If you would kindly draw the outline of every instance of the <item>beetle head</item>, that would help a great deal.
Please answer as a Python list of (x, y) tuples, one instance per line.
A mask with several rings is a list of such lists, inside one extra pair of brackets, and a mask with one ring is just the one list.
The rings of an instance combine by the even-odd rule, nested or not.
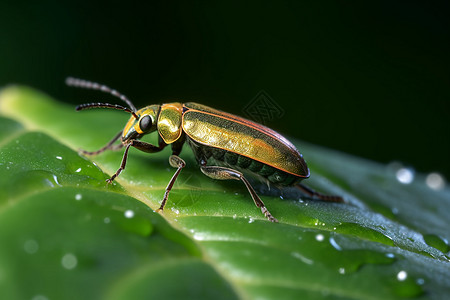
[(135, 112), (137, 119), (134, 115), (132, 115), (124, 128), (122, 136), (122, 141), (125, 142), (134, 139), (139, 139), (144, 135), (153, 132), (157, 129), (157, 122), (158, 116), (160, 109), (160, 105), (151, 105), (143, 108)]

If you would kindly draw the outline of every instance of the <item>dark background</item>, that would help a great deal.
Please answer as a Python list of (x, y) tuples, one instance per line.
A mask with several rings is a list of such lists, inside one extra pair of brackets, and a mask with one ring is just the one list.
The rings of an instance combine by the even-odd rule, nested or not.
[(247, 104), (263, 89), (284, 111), (283, 117), (270, 120), (267, 125), (288, 136), (386, 163), (397, 160), (422, 172), (440, 171), (449, 179), (450, 47), (449, 5), (441, 2), (404, 1), (244, 1), (235, 3), (228, 1), (161, 1), (142, 4), (134, 1), (84, 2), (70, 2), (43, 0), (29, 3), (18, 1), (2, 0), (0, 6), (0, 86), (16, 83), (33, 86), (60, 100), (75, 104), (100, 100), (121, 103), (106, 95), (64, 87), (64, 79), (69, 75), (105, 83), (123, 92), (138, 106), (175, 100), (198, 102), (240, 115)]

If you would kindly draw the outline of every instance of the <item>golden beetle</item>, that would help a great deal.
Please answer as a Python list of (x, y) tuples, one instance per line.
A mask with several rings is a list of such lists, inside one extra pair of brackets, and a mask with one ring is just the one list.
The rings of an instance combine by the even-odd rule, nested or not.
[[(107, 150), (116, 150), (126, 147), (120, 167), (106, 182), (110, 183), (125, 169), (129, 148), (133, 147), (144, 152), (153, 153), (163, 150), (166, 146), (171, 145), (172, 153), (169, 159), (170, 165), (177, 169), (167, 186), (159, 211), (163, 210), (168, 198), (169, 193), (182, 169), (187, 164), (179, 156), (185, 141), (191, 147), (202, 172), (207, 176), (214, 179), (225, 180), (233, 179), (242, 181), (248, 190), (255, 204), (270, 221), (279, 222), (271, 214), (241, 171), (248, 171), (252, 174), (260, 177), (277, 186), (295, 186), (301, 189), (303, 193), (312, 198), (326, 201), (339, 202), (343, 201), (342, 197), (323, 195), (299, 183), (303, 179), (309, 178), (310, 172), (302, 156), (292, 143), (278, 133), (271, 129), (255, 122), (193, 102), (183, 103), (176, 102), (159, 105), (150, 105), (137, 110), (130, 100), (118, 92), (104, 85), (84, 80), (73, 78), (67, 78), (66, 85), (103, 91), (119, 98), (126, 103), (129, 107), (106, 103), (90, 103), (77, 106), (76, 110), (81, 110), (93, 108), (109, 108), (127, 111), (132, 115), (122, 131), (117, 134), (107, 145), (94, 152), (82, 151), (85, 155), (95, 155)], [(140, 140), (144, 135), (158, 131), (159, 139), (157, 146)], [(121, 144), (114, 144), (120, 138)]]

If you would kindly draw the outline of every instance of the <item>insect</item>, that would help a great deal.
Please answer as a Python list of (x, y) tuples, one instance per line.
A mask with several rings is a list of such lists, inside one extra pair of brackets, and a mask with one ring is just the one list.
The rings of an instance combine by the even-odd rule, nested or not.
[[(299, 182), (310, 177), (310, 172), (305, 161), (295, 146), (280, 134), (269, 128), (255, 122), (193, 102), (183, 103), (178, 102), (147, 106), (138, 110), (126, 96), (104, 85), (84, 80), (68, 77), (65, 82), (69, 86), (97, 90), (108, 93), (124, 101), (128, 107), (115, 104), (103, 103), (92, 103), (82, 104), (76, 107), (76, 111), (94, 108), (107, 108), (126, 111), (132, 115), (124, 128), (112, 140), (99, 150), (91, 152), (82, 150), (84, 155), (95, 155), (108, 150), (118, 150), (125, 147), (123, 158), (120, 167), (106, 182), (111, 183), (125, 168), (130, 147), (149, 153), (155, 153), (163, 150), (166, 146), (170, 145), (173, 153), (169, 158), (170, 165), (176, 169), (165, 190), (164, 196), (158, 211), (163, 211), (168, 199), (169, 193), (181, 171), (186, 165), (185, 161), (179, 157), (184, 143), (188, 144), (191, 148), (202, 173), (211, 178), (222, 180), (239, 180), (244, 183), (254, 202), (268, 220), (278, 222), (268, 210), (246, 177), (243, 172), (258, 176), (277, 186), (294, 186), (300, 189), (302, 193), (313, 199), (335, 202), (343, 202), (342, 197), (325, 195), (308, 188)], [(158, 146), (140, 140), (143, 136), (153, 132), (158, 132)], [(115, 144), (119, 138), (121, 143)]]

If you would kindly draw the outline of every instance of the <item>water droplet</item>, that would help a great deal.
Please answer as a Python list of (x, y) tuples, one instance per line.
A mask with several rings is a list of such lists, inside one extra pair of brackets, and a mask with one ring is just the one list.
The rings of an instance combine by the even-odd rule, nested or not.
[(74, 269), (77, 265), (78, 262), (76, 257), (75, 255), (71, 253), (66, 253), (62, 258), (61, 263), (64, 268), (69, 270)]
[(235, 213), (233, 216), (233, 219), (236, 219), (237, 217), (237, 215)]
[(61, 160), (62, 160), (62, 157), (60, 156), (56, 156), (56, 159)]
[(107, 224), (111, 223), (110, 222), (110, 218), (109, 217), (105, 217), (104, 219), (104, 223)]
[(396, 256), (392, 253), (386, 253), (385, 256), (389, 258), (393, 258)]
[(82, 199), (82, 195), (80, 194), (76, 194), (75, 196), (75, 200), (79, 201), (80, 200)]
[(406, 280), (406, 279), (408, 275), (406, 271), (403, 270), (401, 271), (397, 274), (397, 280), (402, 281)]
[(426, 183), (429, 188), (436, 190), (440, 190), (444, 188), (446, 184), (445, 181), (444, 177), (440, 174), (438, 173), (430, 173), (426, 178)]
[(248, 223), (253, 223), (254, 221), (255, 220), (251, 217), (250, 216)]
[(324, 235), (322, 234), (317, 234), (315, 237), (316, 240), (320, 242), (322, 242), (324, 239)]
[(79, 168), (76, 170), (74, 171), (77, 173), (78, 173), (83, 169)]
[(36, 295), (30, 300), (48, 300), (48, 298), (46, 296), (42, 295)]
[(330, 237), (329, 239), (330, 243), (336, 250), (341, 251), (342, 249), (337, 243), (333, 237)]
[(173, 206), (171, 209), (176, 215), (179, 215), (180, 211), (179, 210), (174, 208)]
[(195, 233), (193, 236), (194, 239), (198, 241), (202, 241), (206, 239), (205, 238), (203, 234), (199, 233)]
[(132, 210), (127, 210), (124, 212), (124, 216), (127, 218), (133, 218), (134, 216), (134, 211)]
[(423, 285), (425, 282), (426, 281), (422, 278), (418, 278), (416, 281), (417, 284), (419, 285)]
[(342, 268), (339, 268), (338, 272), (343, 275), (345, 274), (345, 268), (341, 267)]
[(58, 179), (56, 175), (53, 175), (53, 178), (56, 184), (60, 186), (62, 185), (58, 182)]
[(409, 184), (413, 182), (414, 178), (414, 172), (412, 169), (403, 167), (399, 169), (398, 169), (396, 173), (396, 177), (399, 182), (403, 184)]
[(27, 240), (24, 244), (24, 248), (25, 252), (29, 254), (33, 254), (37, 252), (39, 248), (39, 243), (38, 245), (37, 241), (30, 239), (32, 240)]

